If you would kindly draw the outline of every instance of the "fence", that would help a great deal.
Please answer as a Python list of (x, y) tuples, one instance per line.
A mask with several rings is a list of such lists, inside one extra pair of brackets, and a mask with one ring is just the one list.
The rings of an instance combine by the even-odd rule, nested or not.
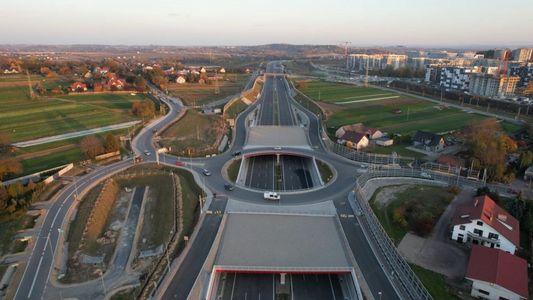
[(356, 181), (356, 195), (354, 205), (357, 207), (354, 209), (360, 213), (359, 220), (363, 228), (370, 237), (370, 242), (374, 244), (374, 249), (381, 258), (383, 265), (387, 272), (390, 272), (392, 278), (391, 282), (404, 297), (411, 299), (433, 299), (432, 297), (404, 259), (397, 250), (394, 244), (387, 234), (368, 203), (365, 198), (363, 188), (368, 180), (374, 178), (370, 172), (359, 177)]

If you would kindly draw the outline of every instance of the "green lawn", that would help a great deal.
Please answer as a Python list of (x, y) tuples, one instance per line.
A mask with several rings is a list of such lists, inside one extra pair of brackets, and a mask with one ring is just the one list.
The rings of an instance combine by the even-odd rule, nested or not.
[(346, 84), (321, 81), (310, 81), (308, 82), (300, 82), (299, 84), (300, 90), (313, 99), (324, 102), (330, 103), (354, 101), (392, 96), (396, 96), (397, 94), (390, 92), (386, 92), (376, 88), (362, 87)]
[(67, 150), (53, 153), (44, 156), (23, 160), (21, 161), (23, 168), (23, 174), (32, 174), (44, 170), (60, 166), (66, 164), (79, 162), (79, 161), (84, 159), (84, 155), (80, 148), (77, 147), (72, 149)]
[(449, 288), (446, 284), (444, 276), (440, 274), (434, 272), (415, 265), (410, 263), (411, 268), (429, 292), (435, 300), (459, 299)]
[(140, 94), (133, 96), (126, 94), (106, 94), (71, 96), (64, 95), (57, 98), (49, 98), (29, 99), (27, 89), (23, 87), (0, 87), (0, 105), (2, 109), (0, 113), (0, 131), (8, 132), (14, 142), (87, 129), (125, 122), (138, 119), (128, 113), (132, 101), (146, 99), (145, 95)]
[[(478, 114), (468, 113), (456, 108), (451, 108), (426, 101), (405, 96), (397, 98), (366, 102), (358, 102), (340, 105), (332, 102), (354, 101), (369, 98), (379, 98), (397, 94), (374, 88), (357, 87), (352, 85), (319, 81), (306, 81), (298, 84), (301, 91), (314, 100), (324, 102), (323, 106), (332, 113), (325, 124), (331, 137), (337, 128), (344, 125), (362, 122), (366, 127), (374, 127), (388, 133), (399, 133), (403, 135), (409, 134), (413, 135), (418, 130), (422, 130), (440, 133), (460, 129), (467, 125), (481, 121), (487, 117)], [(519, 130), (519, 126), (504, 122), (502, 125), (506, 131), (511, 133)], [(390, 153), (385, 147), (381, 152)]]

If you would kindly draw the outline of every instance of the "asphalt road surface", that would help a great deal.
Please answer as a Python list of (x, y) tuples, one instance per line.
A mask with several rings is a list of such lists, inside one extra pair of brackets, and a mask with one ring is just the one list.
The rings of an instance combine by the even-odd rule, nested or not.
[[(222, 298), (216, 298), (223, 300), (251, 300), (274, 299), (276, 288), (276, 283), (280, 284), (280, 274), (262, 274), (242, 273), (228, 272), (221, 276), (221, 279), (218, 294)], [(291, 293), (290, 299), (299, 300), (340, 300), (344, 299), (342, 289), (337, 275), (333, 274), (288, 274), (286, 277), (287, 290)]]
[(275, 156), (269, 155), (263, 156), (256, 156), (249, 158), (248, 171), (246, 177), (246, 186), (258, 189), (265, 190), (273, 190), (275, 187), (275, 166), (276, 160)]
[(210, 214), (206, 214), (203, 222), (197, 226), (201, 226), (196, 237), (193, 241), (191, 247), (183, 261), (180, 267), (174, 275), (170, 284), (162, 296), (162, 299), (186, 299), (190, 292), (208, 254), (218, 231), (227, 202), (227, 198), (218, 198), (210, 205), (210, 210), (215, 212), (220, 210), (220, 213)]
[(283, 155), (280, 159), (282, 169), (283, 177), (283, 190), (295, 190), (313, 188), (313, 182), (309, 167), (310, 159), (306, 157)]

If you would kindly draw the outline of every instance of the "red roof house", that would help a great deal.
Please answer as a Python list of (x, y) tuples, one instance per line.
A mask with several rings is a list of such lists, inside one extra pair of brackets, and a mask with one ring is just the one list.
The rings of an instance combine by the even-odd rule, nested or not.
[(465, 278), (473, 281), (473, 283), (471, 295), (475, 297), (482, 297), (488, 299), (503, 299), (501, 297), (508, 299), (528, 299), (528, 285), (527, 264), (526, 260), (500, 250), (474, 245), (472, 248)]

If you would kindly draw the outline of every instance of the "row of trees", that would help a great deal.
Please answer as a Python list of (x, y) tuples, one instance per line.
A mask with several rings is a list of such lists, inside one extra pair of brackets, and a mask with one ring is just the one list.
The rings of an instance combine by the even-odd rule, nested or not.
[(155, 116), (155, 104), (151, 101), (135, 101), (132, 103), (131, 112), (132, 114), (138, 117), (147, 118), (151, 118)]
[[(509, 182), (514, 180), (516, 171), (511, 168), (507, 168), (507, 156), (511, 153), (516, 152), (518, 147), (516, 142), (506, 134), (496, 119), (488, 119), (469, 125), (465, 130), (467, 143), (470, 147), (471, 154), (477, 163), (479, 168), (487, 168), (487, 179), (490, 181)], [(527, 157), (524, 157), (524, 163), (527, 163)]]
[(96, 156), (104, 153), (115, 152), (120, 150), (120, 145), (117, 139), (113, 134), (110, 133), (105, 136), (103, 142), (99, 137), (95, 136), (88, 136), (84, 138), (80, 141), (80, 147), (83, 152), (86, 156), (86, 157), (93, 160)]
[(11, 150), (11, 140), (10, 135), (4, 132), (0, 132), (0, 181), (5, 179), (6, 177), (16, 175), (22, 173), (23, 168), (20, 162), (14, 157), (10, 154)]
[(27, 208), (38, 199), (44, 189), (44, 185), (42, 182), (36, 183), (30, 180), (28, 184), (24, 185), (19, 182), (13, 183), (6, 187), (0, 183), (0, 214), (5, 213), (12, 213), (19, 209), (23, 209)]

